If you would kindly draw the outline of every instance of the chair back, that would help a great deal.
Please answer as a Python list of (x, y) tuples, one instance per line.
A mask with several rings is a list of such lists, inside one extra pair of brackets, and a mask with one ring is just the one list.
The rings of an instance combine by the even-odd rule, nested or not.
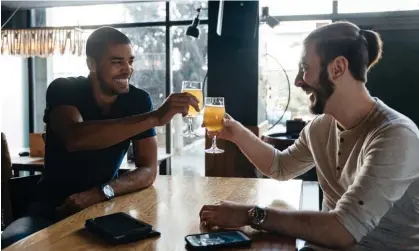
[(1, 134), (1, 204), (2, 202), (1, 209), (1, 228), (2, 230), (13, 221), (13, 217), (11, 203), (9, 186), (9, 182), (12, 176), (12, 164), (6, 138), (3, 132)]

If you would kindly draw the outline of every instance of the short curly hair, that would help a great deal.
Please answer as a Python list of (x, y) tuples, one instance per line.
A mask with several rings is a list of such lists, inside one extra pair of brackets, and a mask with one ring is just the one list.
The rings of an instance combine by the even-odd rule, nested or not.
[(130, 40), (125, 34), (118, 30), (112, 27), (108, 26), (104, 26), (97, 29), (91, 33), (86, 42), (86, 56), (91, 57), (97, 62), (99, 61), (106, 51), (109, 45), (113, 43), (116, 44), (131, 44)]

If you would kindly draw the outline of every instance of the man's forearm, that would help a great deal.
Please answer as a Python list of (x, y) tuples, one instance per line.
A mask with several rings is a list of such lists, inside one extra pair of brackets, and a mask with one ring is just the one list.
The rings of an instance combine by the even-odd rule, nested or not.
[(341, 249), (345, 249), (349, 248), (355, 244), (355, 240), (352, 236), (338, 220), (334, 214), (325, 212), (284, 211), (275, 209), (268, 209), (267, 218), (261, 225), (261, 229), (271, 232), (275, 232), (280, 234), (297, 238), (303, 239), (317, 245), (329, 248)]
[(274, 152), (274, 148), (270, 145), (264, 142), (255, 135), (249, 130), (243, 127), (243, 131), (234, 143), (238, 146), (245, 155), (260, 171), (266, 175), (269, 175), (270, 168), (272, 164), (274, 157), (275, 153)]
[[(115, 180), (110, 182), (109, 185), (113, 188), (115, 196), (117, 196), (132, 192), (138, 191), (142, 189), (146, 188), (152, 185), (155, 179), (156, 175), (156, 167), (141, 167), (131, 171), (125, 173), (119, 178)], [(61, 217), (65, 217), (76, 212), (86, 208), (97, 203), (104, 202), (106, 198), (101, 188), (97, 186), (83, 192), (71, 195), (67, 199), (57, 210)]]
[(141, 190), (150, 187), (154, 183), (157, 173), (157, 167), (140, 167), (134, 170), (130, 171), (123, 174), (117, 179), (110, 182), (109, 184), (112, 188), (114, 190), (115, 196), (119, 196), (125, 194)]
[(112, 146), (132, 137), (140, 133), (155, 127), (157, 123), (155, 118), (153, 112), (149, 112), (149, 113), (117, 119), (92, 121), (80, 122), (73, 125), (67, 138), (67, 147), (70, 151), (91, 150), (96, 150), (106, 148)]

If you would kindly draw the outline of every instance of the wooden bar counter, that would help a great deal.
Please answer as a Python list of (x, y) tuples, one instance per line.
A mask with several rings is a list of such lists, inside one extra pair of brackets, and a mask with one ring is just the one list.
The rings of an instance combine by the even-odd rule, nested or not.
[[(186, 250), (184, 237), (189, 234), (208, 232), (200, 227), (198, 215), (202, 205), (215, 203), (225, 199), (241, 203), (273, 205), (286, 209), (293, 208), (298, 210), (300, 208), (302, 183), (299, 179), (285, 182), (280, 182), (269, 179), (201, 177), (165, 176), (158, 176), (153, 186), (145, 190), (139, 192), (117, 197), (109, 201), (97, 204), (63, 220), (8, 247), (6, 251), (21, 250), (41, 251), (54, 250), (159, 250), (165, 251), (176, 250)], [(110, 214), (117, 212), (126, 212), (132, 216), (150, 224), (162, 234), (158, 237), (120, 246), (110, 246), (87, 231), (84, 227), (85, 221), (90, 218)], [(279, 236), (257, 231), (248, 227), (241, 229), (253, 239), (252, 247), (247, 250), (273, 250), (296, 251), (296, 239), (288, 237)]]

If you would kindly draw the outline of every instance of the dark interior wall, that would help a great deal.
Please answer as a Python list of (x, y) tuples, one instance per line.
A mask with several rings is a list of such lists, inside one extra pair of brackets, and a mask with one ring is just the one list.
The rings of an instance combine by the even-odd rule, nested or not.
[(237, 120), (247, 126), (256, 126), (258, 123), (258, 90), (259, 86), (258, 77), (258, 35), (259, 18), (258, 20), (259, 5), (258, 1), (225, 1), (224, 6), (223, 27), (221, 37), (216, 32), (219, 2), (217, 1), (209, 1), (209, 23), (208, 46), (208, 96), (219, 97), (225, 97), (226, 107), (226, 111), (230, 114)]
[[(258, 60), (259, 56), (258, 47), (259, 36), (258, 32), (259, 22), (258, 14), (259, 10), (259, 1), (224, 1), (224, 11), (221, 37), (216, 32), (218, 16), (219, 1), (209, 1), (208, 65), (208, 78), (207, 95), (211, 97), (224, 97), (226, 110), (229, 114), (257, 135), (260, 135), (258, 110), (259, 84)], [(222, 140), (217, 140), (217, 145), (226, 152), (222, 154), (206, 154), (205, 159), (205, 175), (220, 177), (255, 177), (254, 167), (233, 143)], [(210, 147), (211, 141), (207, 136), (206, 141), (206, 148)]]
[(415, 122), (419, 127), (419, 24), (419, 10), (415, 11), (406, 11), (386, 13), (381, 13), (368, 17), (354, 17), (348, 21), (355, 23), (361, 28), (366, 29), (371, 29), (379, 33), (383, 42), (383, 57), (377, 65), (371, 69), (368, 75), (367, 87), (371, 94), (380, 99), (389, 106), (407, 116)]
[(376, 30), (380, 34), (384, 44), (383, 51), (383, 59), (369, 72), (367, 86), (371, 94), (379, 98), (391, 107), (402, 113), (410, 118), (419, 126), (419, 28), (417, 29), (393, 30)]

